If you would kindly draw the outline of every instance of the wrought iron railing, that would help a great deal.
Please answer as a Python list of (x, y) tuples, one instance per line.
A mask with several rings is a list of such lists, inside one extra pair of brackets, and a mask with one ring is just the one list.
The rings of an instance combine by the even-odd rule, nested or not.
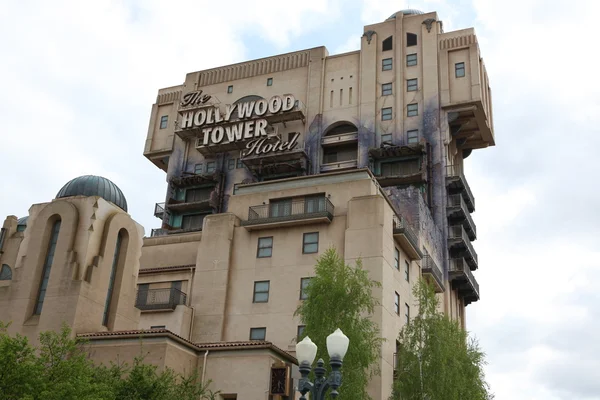
[(442, 272), (438, 266), (429, 254), (424, 254), (422, 264), (422, 271), (425, 273), (429, 272), (434, 276), (439, 285), (443, 288), (444, 286), (443, 282), (444, 282), (443, 276)]
[(453, 226), (449, 226), (448, 239), (455, 241), (463, 241), (470, 254), (470, 256), (474, 259), (475, 263), (478, 263), (478, 257), (469, 237), (468, 236), (462, 225), (457, 225)]
[(249, 207), (248, 221), (244, 221), (244, 225), (284, 221), (289, 221), (297, 219), (303, 219), (322, 216), (332, 219), (334, 210), (334, 206), (329, 199), (324, 197), (315, 197), (298, 200), (280, 201), (274, 201), (269, 204), (254, 206)]
[(474, 211), (475, 204), (475, 200), (473, 194), (460, 166), (456, 165), (446, 165), (446, 177), (456, 177), (460, 179), (463, 183), (464, 191), (468, 198), (471, 205), (470, 209)]
[(416, 250), (419, 251), (419, 241), (417, 236), (412, 228), (408, 223), (404, 217), (395, 215), (393, 217), (393, 231), (396, 235), (396, 233), (404, 234), (408, 239)]
[(167, 235), (169, 231), (166, 229), (157, 228), (155, 229), (151, 229), (151, 237), (165, 236)]
[(474, 236), (476, 236), (476, 226), (473, 220), (466, 203), (465, 202), (463, 196), (459, 194), (453, 195), (448, 195), (448, 207), (459, 207), (461, 208), (470, 227), (473, 232)]
[(187, 294), (175, 288), (164, 288), (162, 289), (154, 289), (138, 290), (135, 305), (139, 310), (156, 310), (175, 309), (177, 305), (186, 305)]
[(450, 259), (450, 265), (449, 272), (459, 272), (463, 273), (468, 281), (472, 287), (478, 298), (479, 296), (479, 285), (474, 276), (472, 272), (466, 262), (463, 258), (458, 258), (456, 259)]

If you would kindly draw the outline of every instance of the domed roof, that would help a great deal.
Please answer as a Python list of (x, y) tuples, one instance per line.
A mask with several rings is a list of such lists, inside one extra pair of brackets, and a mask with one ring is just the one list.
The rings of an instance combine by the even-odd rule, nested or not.
[(17, 222), (18, 227), (19, 225), (26, 226), (29, 216), (24, 216), (26, 217), (19, 218)]
[(407, 15), (417, 15), (424, 14), (422, 11), (414, 9), (405, 9), (397, 12), (390, 16), (387, 20), (395, 19), (398, 14)]
[(73, 179), (63, 186), (56, 196), (56, 199), (74, 196), (98, 196), (112, 203), (127, 212), (127, 203), (125, 197), (120, 189), (111, 181), (103, 177), (91, 175), (85, 175)]

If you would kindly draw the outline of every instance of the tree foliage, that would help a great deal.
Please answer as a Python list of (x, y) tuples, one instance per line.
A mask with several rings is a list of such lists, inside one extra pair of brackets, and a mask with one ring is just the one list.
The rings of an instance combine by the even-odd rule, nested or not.
[(209, 382), (202, 383), (195, 372), (188, 376), (181, 376), (168, 369), (158, 372), (156, 366), (143, 363), (143, 357), (136, 358), (131, 366), (126, 364), (96, 365), (88, 358), (83, 342), (72, 338), (70, 329), (64, 326), (60, 332), (43, 332), (40, 336), (39, 345), (36, 349), (29, 343), (27, 338), (18, 334), (13, 336), (8, 334), (7, 325), (0, 323), (0, 400), (139, 400), (215, 400), (217, 393), (208, 390)]
[(372, 293), (373, 288), (380, 287), (379, 283), (370, 279), (359, 259), (354, 267), (347, 265), (334, 249), (328, 249), (318, 260), (315, 270), (315, 275), (311, 280), (307, 290), (307, 299), (303, 301), (296, 311), (305, 326), (303, 336), (309, 336), (318, 347), (317, 358), (328, 359), (326, 344), (326, 337), (339, 327), (351, 341), (343, 365), (343, 383), (339, 390), (340, 398), (346, 400), (359, 400), (370, 399), (367, 393), (367, 388), (370, 378), (379, 372), (377, 361), (379, 360), (382, 340), (378, 326), (369, 318), (378, 304)]
[(468, 337), (467, 332), (460, 327), (457, 322), (452, 321), (444, 314), (438, 311), (439, 302), (431, 286), (422, 280), (414, 287), (413, 292), (418, 304), (418, 314), (399, 334), (400, 347), (398, 351), (397, 378), (394, 382), (393, 393), (393, 400), (487, 400), (493, 398), (485, 379), (483, 368), (485, 364), (485, 357), (476, 340)]

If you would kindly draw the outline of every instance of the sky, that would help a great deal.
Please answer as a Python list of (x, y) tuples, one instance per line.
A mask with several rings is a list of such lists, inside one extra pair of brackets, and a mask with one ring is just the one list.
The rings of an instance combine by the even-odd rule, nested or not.
[(276, 0), (228, 1), (225, 8), (218, 1), (72, 1), (0, 0), (0, 182), (0, 215), (26, 216), (31, 204), (50, 201), (68, 180), (87, 173), (108, 177), (120, 187), (128, 200), (130, 214), (149, 231), (161, 222), (152, 216), (154, 203), (164, 200), (165, 174), (142, 156), (150, 113), (158, 88), (181, 84), (187, 72), (323, 45), (333, 54), (359, 49), (363, 25), (382, 21), (398, 10), (411, 7), (427, 12), (437, 11), (446, 31), (475, 27), (492, 88), (496, 147), (475, 151), (466, 161), (466, 174), (478, 205), (473, 217), (478, 229), (477, 251), (481, 265), (475, 274), (481, 288), (481, 300), (467, 307), (467, 327), (487, 354), (486, 375), (497, 400), (600, 400), (600, 291), (600, 212), (599, 163), (594, 149), (600, 149), (600, 79), (596, 76), (599, 58), (594, 40), (600, 4), (597, 0), (410, 0), (306, 0), (290, 3)]

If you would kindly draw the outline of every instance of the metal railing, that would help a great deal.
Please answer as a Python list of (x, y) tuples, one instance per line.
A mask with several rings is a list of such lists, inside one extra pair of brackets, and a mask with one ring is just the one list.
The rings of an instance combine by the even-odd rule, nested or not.
[(456, 240), (464, 242), (466, 247), (470, 253), (470, 256), (474, 259), (475, 263), (478, 263), (478, 257), (469, 237), (468, 236), (462, 225), (457, 225), (453, 226), (448, 226), (448, 240)]
[(446, 177), (456, 177), (460, 179), (463, 184), (464, 190), (468, 198), (471, 205), (470, 210), (474, 210), (475, 204), (475, 200), (472, 192), (464, 175), (461, 167), (456, 165), (446, 165)]
[(462, 195), (458, 194), (448, 195), (448, 207), (459, 207), (461, 208), (470, 227), (473, 232), (474, 236), (476, 236), (476, 226), (474, 222), (467, 206)]
[(449, 272), (459, 272), (463, 273), (468, 281), (472, 287), (478, 298), (479, 296), (479, 285), (469, 267), (466, 262), (463, 258), (459, 258), (455, 259), (451, 259), (450, 263)]
[(438, 266), (429, 254), (424, 254), (422, 264), (422, 272), (426, 273), (430, 272), (435, 278), (439, 285), (443, 288), (444, 286), (443, 282), (444, 282), (442, 271), (440, 270)]
[(333, 217), (334, 207), (330, 200), (325, 197), (320, 197), (316, 198), (306, 198), (301, 200), (275, 201), (269, 204), (254, 206), (249, 207), (248, 221), (245, 224), (263, 223), (301, 219), (321, 216), (325, 216), (330, 219)]
[(151, 233), (150, 237), (166, 236), (167, 235), (169, 231), (166, 229), (157, 228), (155, 229), (151, 229)]
[(154, 216), (160, 219), (163, 219), (165, 211), (166, 211), (165, 207), (165, 203), (164, 202), (162, 203), (156, 203), (155, 206), (154, 212)]
[(419, 242), (418, 237), (413, 230), (404, 217), (395, 215), (393, 217), (393, 231), (396, 235), (397, 233), (404, 234), (408, 239), (416, 250), (419, 251)]
[(154, 310), (175, 309), (177, 305), (186, 305), (187, 294), (175, 288), (164, 288), (162, 289), (156, 289), (138, 290), (137, 293), (135, 307), (141, 310)]

